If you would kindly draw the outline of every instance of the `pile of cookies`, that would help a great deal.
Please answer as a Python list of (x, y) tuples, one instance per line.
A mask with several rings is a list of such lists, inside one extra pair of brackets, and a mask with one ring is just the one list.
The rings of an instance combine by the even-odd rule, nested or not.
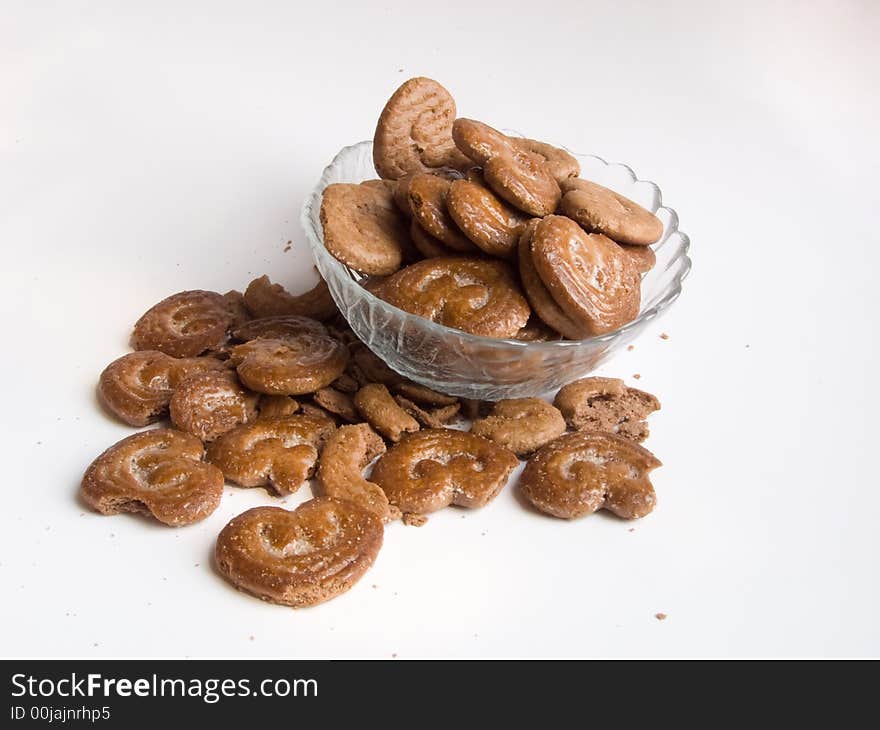
[(580, 177), (579, 161), (566, 151), (537, 140), (509, 136), (481, 122), (456, 116), (456, 105), (450, 93), (434, 80), (420, 77), (408, 80), (392, 95), (380, 115), (373, 143), (374, 164), (380, 178), (356, 184), (333, 183), (324, 190), (320, 214), (325, 247), (335, 258), (366, 277), (370, 291), (396, 307), (450, 327), (483, 336), (534, 340), (581, 339), (610, 332), (638, 317), (641, 275), (656, 263), (651, 245), (661, 238), (664, 226), (654, 214), (614, 191)]
[(368, 570), (382, 546), (385, 523), (401, 519), (409, 525), (423, 525), (429, 513), (453, 505), (471, 509), (485, 506), (501, 491), (522, 459), (529, 459), (518, 485), (524, 495), (541, 513), (573, 519), (605, 508), (628, 520), (651, 512), (656, 497), (648, 475), (660, 462), (639, 444), (648, 434), (645, 418), (660, 406), (656, 398), (614, 379), (590, 377), (563, 387), (552, 404), (536, 397), (485, 403), (453, 398), (397, 375), (358, 340), (336, 308), (324, 283), (296, 297), (264, 276), (251, 282), (245, 292), (184, 291), (153, 305), (135, 324), (131, 340), (134, 351), (112, 362), (99, 377), (98, 396), (109, 414), (136, 428), (167, 419), (171, 423), (135, 433), (107, 449), (88, 467), (81, 484), (81, 498), (99, 513), (139, 512), (172, 527), (189, 525), (210, 515), (219, 505), (225, 483), (247, 488), (259, 487), (276, 496), (292, 494), (314, 477), (314, 497), (292, 511), (274, 506), (252, 508), (230, 521), (217, 537), (216, 562), (221, 574), (237, 587), (266, 600), (296, 607), (318, 604), (348, 589)]

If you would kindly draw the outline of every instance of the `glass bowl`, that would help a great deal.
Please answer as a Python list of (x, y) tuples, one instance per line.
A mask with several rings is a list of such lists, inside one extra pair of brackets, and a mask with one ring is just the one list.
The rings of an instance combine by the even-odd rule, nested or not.
[(641, 311), (636, 319), (613, 332), (580, 341), (526, 342), (475, 336), (403, 311), (374, 296), (359, 283), (363, 277), (332, 257), (324, 246), (319, 214), (324, 187), (337, 182), (357, 183), (377, 177), (372, 160), (372, 142), (365, 141), (342, 149), (325, 169), (317, 185), (303, 207), (301, 221), (318, 268), (341, 312), (359, 339), (396, 372), (426, 386), (454, 396), (484, 400), (541, 396), (585, 375), (637, 338), (649, 322), (665, 311), (680, 294), (683, 281), (691, 267), (688, 236), (679, 230), (677, 212), (661, 204), (661, 191), (654, 183), (638, 179), (630, 168), (621, 164), (610, 164), (596, 156), (573, 153), (581, 165), (581, 176), (617, 191), (655, 213), (664, 224), (663, 236), (653, 247), (657, 257), (656, 265), (642, 279)]

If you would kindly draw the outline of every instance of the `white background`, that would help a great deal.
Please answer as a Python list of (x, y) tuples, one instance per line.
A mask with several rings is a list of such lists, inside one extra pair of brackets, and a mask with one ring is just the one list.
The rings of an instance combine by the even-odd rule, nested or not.
[[(505, 3), (451, 2), (437, 4), (0, 2), (0, 245), (2, 249), (3, 382), (0, 649), (2, 655), (379, 657), (492, 656), (828, 656), (880, 654), (877, 287), (878, 253), (878, 105), (880, 15), (877, 2), (775, 3)], [(264, 491), (229, 488), (220, 509), (202, 524), (174, 531), (133, 516), (100, 517), (77, 503), (78, 480), (92, 458), (130, 430), (103, 415), (93, 396), (98, 373), (125, 350), (131, 324), (154, 301), (185, 288), (231, 289), (266, 271), (295, 291), (315, 278), (297, 218), (305, 196), (339, 147), (371, 136), (379, 110), (397, 85), (412, 75), (432, 75), (454, 92), (460, 113), (632, 165), (640, 177), (656, 181), (692, 239), (694, 268), (679, 302), (629, 351), (603, 369), (657, 393), (663, 402), (647, 444), (666, 464), (654, 474), (660, 503), (654, 514), (632, 525), (600, 514), (568, 524), (527, 511), (510, 488), (483, 511), (445, 510), (420, 529), (391, 525), (376, 565), (351, 592), (323, 606), (299, 611), (265, 604), (231, 589), (210, 567), (214, 537), (226, 521), (249, 506), (274, 502)]]

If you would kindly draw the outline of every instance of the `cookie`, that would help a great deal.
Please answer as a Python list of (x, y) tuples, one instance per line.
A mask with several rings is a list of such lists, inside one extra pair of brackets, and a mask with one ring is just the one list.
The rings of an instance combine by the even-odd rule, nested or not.
[(211, 357), (187, 358), (175, 358), (158, 351), (144, 350), (122, 356), (107, 366), (100, 376), (97, 391), (100, 402), (111, 413), (126, 424), (134, 426), (144, 426), (154, 422), (166, 414), (174, 391), (183, 379), (198, 372), (225, 369), (223, 362)]
[(216, 371), (197, 373), (185, 379), (175, 390), (170, 402), (170, 417), (175, 427), (204, 441), (211, 441), (238, 425), (254, 420), (257, 416), (258, 395), (243, 388), (234, 372), (228, 370)]
[(472, 243), (487, 254), (503, 258), (515, 257), (517, 243), (528, 217), (500, 200), (497, 196), (485, 187), (469, 180), (460, 180), (451, 183), (447, 194), (446, 203), (449, 214), (456, 225)]
[(312, 393), (328, 385), (341, 375), (345, 368), (348, 358), (348, 347), (331, 336), (308, 333), (283, 338), (257, 339), (235, 346), (230, 353), (230, 361), (235, 365), (241, 382), (253, 391), (273, 395), (294, 395)]
[(471, 252), (477, 250), (472, 242), (460, 231), (451, 217), (447, 205), (447, 198), (452, 182), (443, 178), (430, 174), (415, 174), (408, 185), (408, 196), (412, 217), (426, 232), (450, 249), (461, 252)]
[(554, 341), (562, 339), (562, 335), (544, 322), (534, 313), (524, 327), (520, 329), (514, 337), (514, 339), (525, 342), (545, 342)]
[(521, 149), (516, 149), (512, 152), (491, 157), (483, 167), (483, 176), (488, 186), (500, 197), (519, 210), (532, 216), (541, 217), (554, 213), (558, 208), (561, 197), (560, 186), (548, 170), (540, 156)]
[(279, 284), (273, 284), (268, 276), (264, 275), (250, 282), (243, 296), (245, 306), (254, 318), (261, 318), (290, 315), (307, 317), (323, 321), (338, 315), (338, 310), (325, 281), (321, 280), (311, 289), (299, 295), (291, 294)]
[(433, 168), (449, 167), (456, 168), (469, 166), (469, 162), (456, 148), (451, 135), (453, 122), (456, 115), (456, 106), (451, 94), (440, 84), (429, 78), (417, 77), (408, 80), (397, 89), (388, 101), (380, 114), (373, 141), (373, 161), (380, 178), (395, 180), (409, 173), (428, 171)]
[(565, 150), (537, 140), (526, 138), (511, 138), (513, 144), (517, 147), (540, 157), (548, 171), (559, 184), (565, 180), (576, 177), (580, 174), (580, 166), (576, 158)]
[(343, 420), (352, 423), (360, 421), (359, 416), (351, 395), (342, 392), (330, 387), (326, 387), (318, 390), (314, 393), (313, 398), (314, 402), (327, 411), (339, 417)]
[(200, 290), (193, 290), (178, 293), (166, 298), (149, 309), (135, 324), (130, 342), (134, 350), (157, 350), (173, 357), (195, 357), (209, 350), (218, 350), (226, 342), (227, 332), (233, 321), (233, 317), (223, 296), (215, 292)]
[(398, 270), (403, 260), (405, 250), (409, 244), (405, 222), (397, 211), (391, 192), (367, 186), (344, 183), (334, 183), (324, 189), (320, 212), (325, 247), (334, 257), (351, 268), (368, 275), (386, 275)]
[(207, 460), (221, 470), (226, 479), (242, 487), (264, 487), (272, 493), (281, 495), (293, 493), (313, 474), (320, 449), (335, 428), (329, 419), (306, 415), (295, 415), (286, 417), (262, 419), (234, 428), (210, 444), (207, 451)]
[(405, 397), (423, 405), (434, 406), (448, 406), (459, 402), (456, 397), (444, 394), (420, 384), (411, 381), (401, 380), (392, 384), (392, 389), (397, 393)]
[(519, 484), (523, 495), (539, 510), (555, 517), (570, 519), (584, 516), (604, 508), (625, 519), (641, 518), (653, 510), (657, 498), (648, 473), (662, 464), (649, 451), (631, 441), (609, 433), (594, 431), (581, 431), (562, 436), (540, 449), (528, 462), (521, 476)]
[(530, 309), (511, 271), (502, 261), (448, 257), (427, 260), (413, 264), (390, 276), (383, 284), (381, 296), (393, 306), (441, 324), (473, 334), (491, 337), (512, 337), (527, 322)]
[(629, 256), (639, 273), (646, 273), (652, 269), (656, 263), (656, 253), (648, 246), (619, 244), (621, 249)]
[(640, 245), (648, 245), (657, 242), (663, 234), (663, 224), (655, 215), (633, 201), (605, 187), (589, 181), (579, 179), (568, 182), (560, 206), (561, 212), (576, 221), (587, 231), (604, 234), (619, 244)]
[(473, 119), (459, 118), (454, 121), (452, 128), (452, 137), (459, 150), (477, 165), (484, 165), (492, 158), (501, 155), (512, 153), (516, 148), (511, 138), (507, 135), (482, 122)]
[(566, 313), (556, 302), (535, 268), (532, 256), (532, 241), (539, 219), (533, 219), (524, 229), (518, 245), (518, 260), (520, 277), (524, 291), (532, 308), (539, 318), (552, 329), (572, 340), (579, 340), (591, 336), (591, 329), (569, 317)]
[(488, 440), (467, 432), (450, 429), (426, 429), (409, 435), (379, 458), (370, 478), (382, 488), (391, 503), (406, 513), (426, 514), (453, 504), (468, 508), (479, 508), (491, 501), (501, 490), (518, 464), (516, 456), (508, 450)]
[(374, 514), (384, 522), (398, 518), (399, 510), (391, 507), (385, 494), (380, 487), (364, 478), (363, 471), (367, 465), (386, 450), (384, 440), (365, 423), (343, 426), (334, 432), (328, 440), (321, 454), (317, 477), (323, 495), (337, 499), (353, 501)]
[(488, 439), (510, 450), (518, 456), (528, 455), (566, 432), (566, 423), (559, 410), (540, 398), (520, 398), (497, 401), (487, 416), (476, 420), (472, 425), (471, 433)]
[(420, 430), (419, 423), (398, 404), (390, 394), (387, 387), (380, 383), (373, 383), (364, 386), (354, 396), (354, 406), (363, 418), (380, 434), (391, 441), (396, 442), (400, 440), (403, 434)]
[(358, 342), (351, 349), (352, 364), (358, 368), (361, 379), (360, 385), (376, 382), (391, 386), (404, 381), (403, 377), (392, 369), (380, 358), (362, 343)]
[[(535, 268), (554, 300), (568, 317), (592, 335), (598, 335), (612, 331), (636, 318), (640, 304), (640, 275), (629, 257), (611, 240), (603, 236), (585, 233), (572, 219), (556, 215), (543, 218), (534, 229), (531, 242), (532, 259)], [(565, 334), (563, 330), (551, 322), (552, 326)]]
[(235, 587), (267, 601), (297, 608), (319, 604), (349, 590), (372, 565), (382, 545), (384, 527), (376, 516), (354, 503), (325, 498), (308, 500), (292, 511), (276, 507), (257, 507), (240, 514), (228, 523), (219, 534), (215, 549), (215, 560), (219, 572)]
[(252, 315), (245, 305), (244, 297), (243, 293), (236, 290), (231, 290), (223, 294), (227, 310), (231, 316), (230, 328), (233, 329), (241, 326), (252, 319)]
[(619, 379), (593, 376), (581, 379), (561, 388), (554, 399), (554, 404), (561, 412), (569, 428), (607, 431), (638, 442), (644, 441), (649, 434), (648, 424), (644, 421), (649, 415), (660, 408), (660, 402), (655, 396), (640, 390), (628, 387)]
[(297, 315), (280, 315), (253, 319), (232, 330), (231, 334), (233, 339), (242, 342), (263, 338), (268, 339), (281, 339), (306, 333), (318, 335), (326, 335), (329, 331), (321, 322), (313, 318)]
[(295, 399), (289, 396), (283, 395), (261, 395), (258, 404), (258, 417), (262, 419), (275, 418), (280, 418), (292, 415), (299, 411), (301, 407), (299, 402)]
[(426, 231), (422, 227), (416, 220), (412, 220), (410, 226), (410, 237), (414, 247), (424, 258), (434, 258), (455, 255), (453, 251), (431, 235)]
[(449, 405), (427, 410), (418, 405), (414, 402), (401, 395), (395, 395), (394, 399), (402, 409), (416, 420), (420, 426), (427, 428), (442, 428), (458, 414), (461, 408), (460, 404), (456, 403)]
[(219, 469), (202, 461), (203, 445), (196, 437), (171, 429), (154, 429), (132, 435), (113, 445), (92, 462), (85, 473), (80, 488), (81, 497), (90, 507), (105, 515), (131, 512), (148, 514), (168, 526), (182, 526), (200, 521), (213, 512), (219, 504), (223, 488), (223, 475)]

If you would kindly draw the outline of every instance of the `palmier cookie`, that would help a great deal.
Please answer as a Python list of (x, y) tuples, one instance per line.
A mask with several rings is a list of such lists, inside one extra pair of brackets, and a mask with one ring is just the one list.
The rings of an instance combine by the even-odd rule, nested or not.
[(410, 226), (410, 237), (415, 248), (424, 258), (433, 258), (457, 255), (453, 251), (431, 235), (426, 231), (422, 227), (414, 218)]
[(483, 175), (487, 184), (496, 194), (518, 209), (530, 215), (540, 217), (554, 213), (558, 208), (561, 196), (559, 185), (549, 171), (540, 156), (522, 149), (516, 149), (511, 152), (493, 157), (483, 166)]
[(637, 442), (644, 441), (650, 433), (646, 420), (649, 415), (660, 408), (660, 401), (651, 394), (628, 386), (620, 379), (593, 376), (581, 379), (563, 386), (555, 396), (554, 404), (559, 410), (570, 428), (578, 430), (596, 430), (610, 432)]
[(562, 436), (540, 449), (529, 461), (520, 479), (520, 487), (525, 497), (539, 510), (556, 517), (569, 519), (588, 515), (600, 509), (608, 509), (618, 516), (627, 519), (641, 518), (652, 511), (657, 499), (648, 474), (662, 464), (649, 451), (627, 439), (606, 432), (592, 431), (581, 431)]
[(537, 140), (526, 138), (511, 138), (514, 145), (522, 149), (537, 155), (542, 159), (548, 171), (560, 184), (567, 179), (577, 177), (580, 173), (580, 166), (576, 158), (565, 150)]
[(509, 206), (484, 186), (468, 180), (459, 180), (451, 183), (446, 200), (447, 208), (452, 219), (467, 238), (487, 254), (503, 258), (515, 257), (517, 243), (528, 216)]
[(375, 458), (387, 450), (383, 439), (365, 423), (348, 425), (338, 428), (329, 438), (321, 454), (317, 476), (323, 495), (338, 499), (354, 501), (386, 522), (399, 516), (399, 511), (391, 507), (385, 494), (378, 485), (364, 478), (363, 470)]
[(564, 433), (566, 429), (566, 423), (560, 411), (552, 405), (539, 398), (520, 398), (499, 401), (493, 404), (491, 413), (473, 422), (470, 432), (488, 439), (508, 449), (519, 456), (528, 455)]
[(652, 269), (656, 263), (656, 254), (650, 246), (619, 244), (620, 248), (629, 256), (637, 270), (642, 274), (646, 273)]
[(533, 219), (524, 229), (519, 241), (518, 252), (519, 271), (524, 291), (531, 306), (540, 319), (550, 327), (569, 339), (578, 340), (591, 336), (591, 329), (571, 318), (565, 312), (556, 302), (535, 268), (532, 256), (532, 242), (535, 230), (540, 219)]
[(528, 320), (530, 309), (511, 271), (502, 261), (449, 257), (426, 260), (412, 264), (386, 279), (381, 290), (382, 298), (399, 308), (447, 326), (477, 335), (492, 337), (513, 337)]
[(222, 435), (208, 447), (207, 460), (221, 470), (227, 479), (241, 487), (264, 487), (271, 492), (282, 495), (295, 492), (305, 480), (313, 475), (319, 452), (335, 427), (329, 419), (307, 415), (293, 415), (286, 417), (261, 419), (235, 428)]
[(194, 436), (170, 429), (153, 429), (132, 435), (113, 445), (92, 462), (82, 480), (80, 493), (84, 501), (97, 511), (107, 515), (128, 512), (146, 513), (168, 526), (183, 526), (202, 520), (214, 511), (219, 504), (223, 487), (223, 475), (219, 469), (202, 461), (203, 444)]
[(232, 324), (233, 317), (223, 296), (215, 292), (198, 290), (180, 292), (168, 297), (150, 308), (135, 324), (131, 339), (133, 350), (157, 350), (174, 357), (195, 357), (209, 350), (219, 349), (225, 342), (228, 330)]
[(243, 295), (244, 306), (253, 318), (264, 318), (280, 316), (301, 316), (323, 321), (340, 314), (326, 283), (322, 278), (312, 289), (294, 296), (279, 284), (272, 283), (268, 276), (264, 275), (250, 282)]
[(450, 215), (447, 205), (447, 196), (452, 182), (436, 175), (424, 173), (415, 175), (408, 185), (408, 196), (412, 217), (426, 232), (452, 250), (462, 252), (471, 252), (477, 249), (458, 228)]
[(295, 315), (280, 315), (253, 319), (233, 329), (231, 334), (233, 339), (241, 342), (245, 342), (256, 339), (276, 339), (294, 336), (304, 333), (309, 333), (319, 335), (326, 335), (328, 331), (324, 324), (310, 317)]
[(184, 380), (175, 390), (170, 402), (170, 416), (175, 427), (204, 441), (211, 441), (240, 424), (254, 420), (257, 416), (258, 395), (243, 388), (234, 371), (225, 370), (198, 373)]
[(220, 573), (233, 585), (264, 600), (297, 608), (318, 604), (345, 592), (357, 582), (373, 563), (382, 545), (383, 527), (380, 519), (354, 502), (317, 497), (290, 511), (277, 507), (255, 507), (237, 516), (225, 526), (218, 537), (215, 550), (215, 560)]
[(493, 157), (512, 153), (516, 148), (511, 138), (502, 132), (480, 121), (464, 118), (459, 118), (454, 121), (452, 128), (452, 137), (459, 150), (477, 165), (484, 165)]
[(663, 234), (663, 224), (654, 214), (631, 200), (609, 189), (590, 181), (579, 179), (573, 179), (563, 183), (565, 191), (561, 204), (561, 212), (576, 221), (588, 231), (603, 234), (620, 244), (639, 245), (647, 245), (657, 242)]
[(343, 343), (329, 335), (306, 332), (282, 338), (256, 339), (234, 347), (230, 354), (230, 361), (236, 366), (239, 377), (244, 385), (256, 392), (272, 395), (294, 395), (311, 393), (330, 384), (343, 373), (348, 359), (349, 350)]
[(122, 356), (107, 366), (100, 376), (97, 390), (99, 399), (108, 411), (127, 424), (134, 426), (144, 426), (157, 420), (167, 413), (171, 398), (175, 389), (183, 379), (198, 372), (225, 369), (224, 363), (212, 357), (184, 358), (175, 358), (158, 351), (143, 350)]
[(488, 440), (467, 432), (450, 429), (427, 429), (410, 434), (379, 458), (370, 478), (382, 488), (391, 503), (406, 513), (426, 514), (452, 504), (469, 508), (479, 508), (491, 501), (501, 490), (518, 464), (516, 456), (508, 450)]
[(409, 173), (422, 172), (441, 167), (464, 168), (471, 163), (456, 148), (451, 135), (452, 125), (456, 115), (455, 103), (450, 93), (436, 81), (421, 76), (408, 80), (395, 91), (380, 114), (373, 141), (373, 158), (376, 169), (381, 178), (395, 180)]
[(409, 245), (405, 222), (397, 211), (391, 192), (370, 186), (341, 183), (334, 183), (324, 189), (320, 212), (325, 247), (337, 259), (353, 269), (369, 275), (387, 275), (400, 268), (405, 249)]
[(588, 234), (569, 218), (553, 215), (543, 219), (537, 224), (532, 237), (531, 249), (533, 265), (555, 301), (569, 318), (593, 335), (609, 332), (633, 320), (638, 315), (640, 303), (640, 275), (632, 261), (612, 240), (597, 234)]

